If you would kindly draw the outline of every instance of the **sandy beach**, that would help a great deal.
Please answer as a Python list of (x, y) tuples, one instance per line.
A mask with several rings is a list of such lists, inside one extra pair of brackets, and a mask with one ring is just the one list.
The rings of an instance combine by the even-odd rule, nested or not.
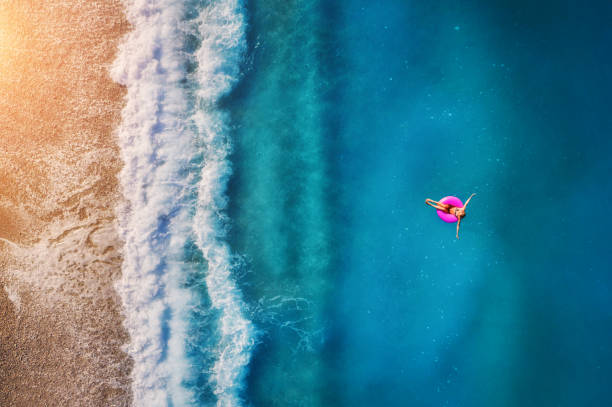
[(117, 233), (114, 210), (120, 194), (117, 178), (121, 163), (113, 131), (119, 122), (125, 90), (111, 80), (107, 70), (115, 57), (118, 43), (129, 28), (119, 0), (14, 0), (0, 3), (0, 285), (0, 406), (122, 406), (130, 404), (130, 379), (131, 361), (121, 348), (129, 339), (122, 323), (121, 304), (113, 286), (121, 271), (121, 243)]

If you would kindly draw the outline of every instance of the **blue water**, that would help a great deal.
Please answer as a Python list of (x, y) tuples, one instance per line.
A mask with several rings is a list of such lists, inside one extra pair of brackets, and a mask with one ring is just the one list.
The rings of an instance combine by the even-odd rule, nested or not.
[[(605, 206), (612, 194), (611, 121), (608, 104), (611, 81), (612, 4), (604, 2), (452, 1), (427, 2), (343, 0), (196, 0), (185, 2), (154, 0), (130, 4), (128, 15), (135, 31), (126, 38), (112, 76), (127, 87), (127, 104), (118, 134), (125, 166), (120, 176), (126, 203), (118, 212), (126, 247), (122, 279), (118, 284), (131, 341), (126, 350), (134, 360), (133, 391), (135, 406), (165, 406), (603, 406), (612, 404), (609, 382), (612, 375), (612, 258), (607, 237), (612, 221)], [(423, 200), (451, 195), (464, 199), (475, 192), (457, 240), (454, 225), (444, 224)]]
[[(234, 172), (229, 185), (230, 246), (245, 259), (239, 282), (251, 318), (261, 333), (247, 376), (246, 404), (257, 406), (553, 406), (606, 405), (612, 402), (608, 384), (612, 369), (611, 257), (606, 240), (611, 221), (594, 202), (605, 202), (611, 195), (611, 123), (607, 99), (611, 92), (609, 45), (612, 39), (610, 3), (500, 1), (478, 2), (265, 1), (246, 3), (248, 49), (240, 83), (222, 104), (231, 116)], [(454, 195), (464, 199), (476, 192), (457, 241), (454, 226), (441, 222), (423, 199)]]

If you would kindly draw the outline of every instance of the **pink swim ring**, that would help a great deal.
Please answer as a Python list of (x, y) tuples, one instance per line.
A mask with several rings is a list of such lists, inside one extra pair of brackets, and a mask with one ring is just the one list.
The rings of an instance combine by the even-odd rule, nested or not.
[[(452, 196), (448, 196), (443, 198), (438, 202), (450, 205), (454, 207), (462, 208), (464, 206), (460, 199), (456, 197)], [(453, 223), (458, 221), (457, 217), (449, 213), (447, 213), (441, 210), (437, 210), (438, 216), (444, 221), (448, 223)]]

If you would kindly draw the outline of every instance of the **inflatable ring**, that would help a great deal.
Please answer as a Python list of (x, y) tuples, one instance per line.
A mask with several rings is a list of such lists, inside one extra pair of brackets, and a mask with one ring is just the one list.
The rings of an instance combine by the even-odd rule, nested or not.
[[(459, 198), (452, 196), (448, 196), (443, 198), (438, 202), (450, 205), (454, 207), (462, 208), (463, 204)], [(457, 217), (449, 213), (447, 213), (441, 210), (437, 210), (438, 216), (444, 221), (448, 223), (453, 223), (458, 221)]]

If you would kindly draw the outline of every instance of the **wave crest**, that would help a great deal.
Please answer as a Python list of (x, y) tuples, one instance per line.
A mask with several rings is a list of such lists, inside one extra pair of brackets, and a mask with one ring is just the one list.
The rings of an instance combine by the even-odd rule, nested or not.
[[(186, 405), (194, 403), (194, 392), (184, 386), (189, 380), (190, 364), (185, 350), (191, 309), (198, 294), (182, 284), (188, 266), (183, 263), (184, 249), (193, 236), (207, 264), (206, 285), (212, 308), (219, 312), (218, 340), (211, 351), (215, 361), (209, 378), (219, 406), (235, 406), (241, 404), (240, 391), (255, 340), (253, 324), (244, 316), (241, 294), (232, 277), (232, 255), (225, 238), (227, 220), (224, 211), (227, 203), (226, 188), (231, 169), (228, 158), (231, 148), (226, 129), (227, 116), (215, 106), (220, 97), (228, 93), (239, 77), (241, 59), (245, 50), (244, 15), (241, 3), (235, 0), (211, 1), (198, 12), (197, 28), (201, 43), (194, 56), (199, 68), (191, 77), (184, 70), (191, 57), (182, 49), (190, 24), (184, 21), (186, 10), (182, 2), (167, 0), (132, 0), (126, 4), (128, 18), (134, 29), (126, 37), (111, 71), (113, 79), (127, 87), (127, 96), (121, 124), (117, 133), (124, 165), (120, 178), (125, 201), (117, 210), (124, 247), (123, 274), (116, 286), (125, 308), (125, 324), (132, 338), (126, 350), (133, 359), (132, 385), (135, 404), (145, 406)], [(203, 156), (200, 175), (196, 163), (200, 161)]]

